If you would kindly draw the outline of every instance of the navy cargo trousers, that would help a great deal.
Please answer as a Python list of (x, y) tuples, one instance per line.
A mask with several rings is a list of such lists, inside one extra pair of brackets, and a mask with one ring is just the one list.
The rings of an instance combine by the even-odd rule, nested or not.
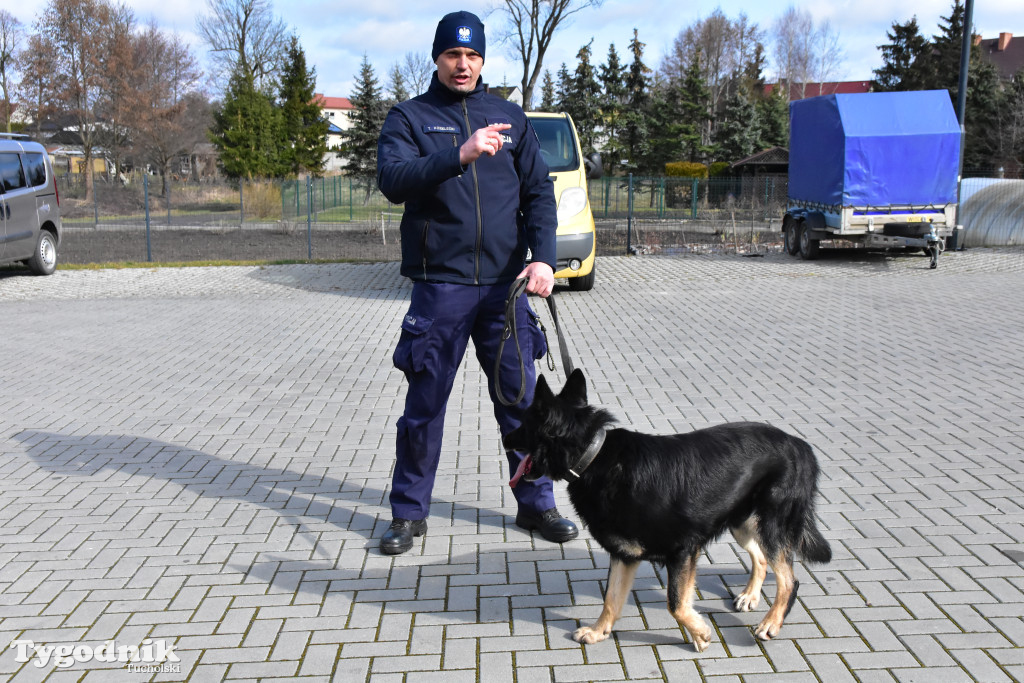
[[(489, 393), (502, 437), (518, 427), (523, 413), (532, 401), (536, 375), (534, 360), (543, 357), (547, 350), (543, 334), (524, 294), (516, 302), (518, 336), (526, 373), (526, 393), (518, 404), (507, 408), (496, 399), (493, 373), (505, 321), (504, 301), (511, 283), (478, 286), (430, 282), (414, 282), (409, 310), (403, 320), (400, 338), (393, 355), (394, 365), (405, 373), (408, 385), (404, 414), (397, 423), (396, 461), (390, 496), (393, 518), (424, 520), (429, 514), (430, 500), (440, 456), (447, 403), (469, 339), (473, 340), (477, 357), (488, 379)], [(542, 511), (555, 506), (551, 479), (541, 478), (534, 482), (523, 481), (512, 491), (521, 510)], [(505, 344), (500, 369), (502, 395), (509, 401), (517, 396), (521, 382), (519, 359), (511, 337)], [(516, 470), (523, 455), (507, 451), (510, 473)]]

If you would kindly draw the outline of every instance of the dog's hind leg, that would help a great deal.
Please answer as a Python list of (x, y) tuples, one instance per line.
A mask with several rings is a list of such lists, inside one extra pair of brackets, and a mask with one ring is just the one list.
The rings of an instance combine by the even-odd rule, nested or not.
[(689, 634), (697, 651), (702, 652), (706, 650), (710, 643), (712, 632), (702, 616), (692, 607), (696, 581), (696, 568), (698, 556), (695, 554), (682, 560), (673, 560), (667, 565), (668, 577), (668, 609), (679, 625), (683, 627)]
[(755, 636), (762, 640), (769, 640), (776, 637), (782, 628), (784, 618), (789, 612), (796, 598), (799, 584), (795, 578), (792, 561), (792, 553), (787, 551), (780, 551), (776, 556), (770, 560), (772, 569), (776, 577), (777, 588), (775, 601), (765, 617), (756, 628)]
[(761, 589), (767, 573), (767, 560), (757, 539), (756, 518), (750, 517), (740, 526), (731, 529), (732, 534), (741, 547), (749, 553), (751, 560), (751, 574), (745, 589), (734, 600), (734, 609), (745, 612), (757, 608), (760, 598)]
[(610, 562), (608, 579), (603, 609), (597, 621), (592, 626), (578, 628), (573, 635), (573, 639), (577, 642), (592, 644), (605, 640), (611, 633), (613, 625), (620, 615), (623, 607), (631, 589), (639, 566), (639, 562), (625, 562), (613, 557)]

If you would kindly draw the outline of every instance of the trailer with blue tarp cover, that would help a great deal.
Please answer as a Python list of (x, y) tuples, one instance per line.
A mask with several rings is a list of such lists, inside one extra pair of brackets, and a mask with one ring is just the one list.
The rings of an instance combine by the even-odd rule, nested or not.
[(931, 267), (936, 268), (939, 253), (945, 248), (945, 239), (955, 233), (961, 131), (947, 90), (827, 95), (790, 102), (789, 195), (782, 236), (788, 253), (810, 259), (817, 257), (820, 240), (846, 239), (868, 248), (921, 248), (932, 257)]

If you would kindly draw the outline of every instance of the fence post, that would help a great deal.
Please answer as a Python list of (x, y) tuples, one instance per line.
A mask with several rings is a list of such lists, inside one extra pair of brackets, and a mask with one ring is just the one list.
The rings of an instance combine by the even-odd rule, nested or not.
[(308, 260), (312, 261), (312, 247), (311, 226), (311, 222), (313, 198), (313, 193), (312, 176), (307, 175), (307, 244)]
[(627, 210), (627, 229), (626, 252), (627, 255), (632, 254), (631, 241), (633, 218), (633, 175), (631, 172), (628, 177)]
[(349, 198), (350, 217), (349, 219), (351, 223), (354, 220), (353, 203), (353, 183), (351, 175), (349, 178)]
[(147, 262), (152, 262), (151, 245), (151, 229), (148, 178), (148, 173), (143, 174), (144, 192), (145, 219), (146, 227)]
[(90, 179), (92, 190), (94, 197), (94, 222), (97, 227), (99, 222), (98, 211), (98, 197), (96, 192), (95, 179), (95, 170), (90, 176)]
[(697, 210), (699, 187), (699, 182), (696, 177), (692, 179), (691, 215), (691, 219), (696, 220), (697, 216)]
[(244, 184), (243, 180), (239, 177), (239, 186), (240, 208), (240, 228), (244, 226)]

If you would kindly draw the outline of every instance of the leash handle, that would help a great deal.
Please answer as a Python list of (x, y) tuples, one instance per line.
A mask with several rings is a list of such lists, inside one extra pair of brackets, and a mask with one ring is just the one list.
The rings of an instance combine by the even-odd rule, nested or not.
[[(493, 376), (495, 396), (502, 405), (508, 407), (518, 404), (524, 398), (526, 390), (526, 376), (524, 362), (518, 336), (518, 327), (516, 323), (516, 301), (526, 290), (528, 283), (528, 278), (519, 278), (513, 282), (505, 299), (505, 323), (497, 351)], [(520, 389), (515, 399), (511, 400), (506, 399), (501, 389), (501, 363), (505, 343), (511, 337), (513, 338), (520, 367)]]
[[(525, 397), (526, 383), (525, 362), (523, 358), (518, 336), (518, 327), (516, 323), (516, 302), (521, 295), (525, 293), (528, 283), (528, 278), (519, 278), (512, 283), (505, 301), (505, 323), (498, 348), (494, 371), (494, 380), (495, 394), (501, 405), (510, 406), (518, 404)], [(514, 341), (520, 368), (520, 389), (515, 399), (510, 401), (502, 394), (500, 366), (505, 343), (511, 337)], [(568, 348), (558, 318), (553, 293), (545, 298), (551, 314), (559, 344), (560, 354), (567, 379), (573, 371), (574, 367), (568, 352)], [(548, 359), (550, 369), (555, 370), (549, 349)]]

